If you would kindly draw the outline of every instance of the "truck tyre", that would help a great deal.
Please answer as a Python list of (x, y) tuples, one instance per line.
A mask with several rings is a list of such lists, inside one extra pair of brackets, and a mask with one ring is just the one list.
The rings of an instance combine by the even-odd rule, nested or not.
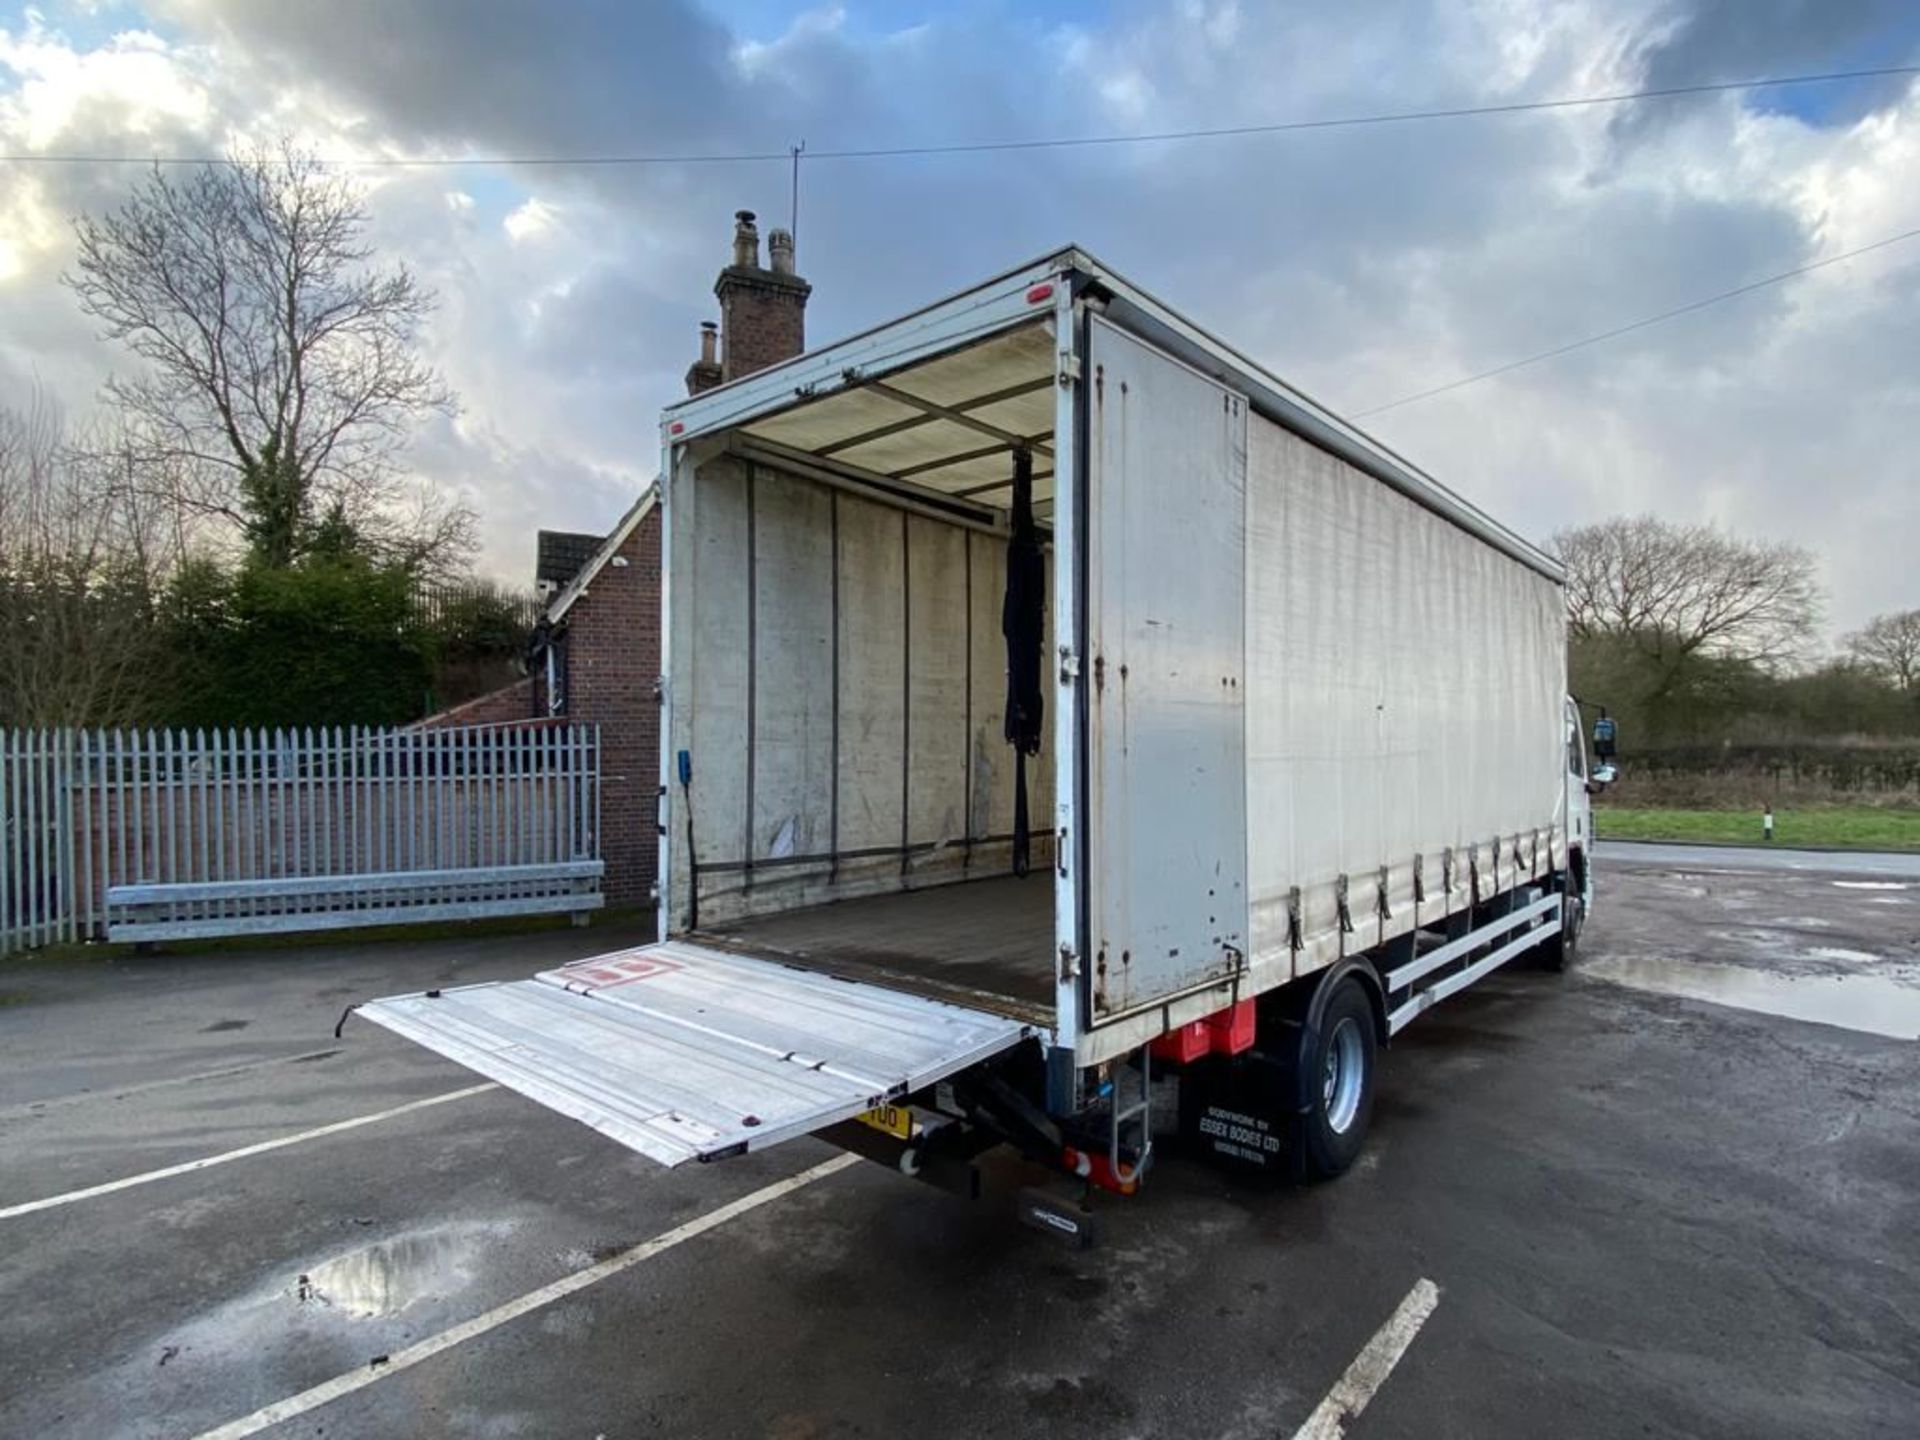
[(1301, 1058), (1300, 1091), (1306, 1102), (1302, 1124), (1304, 1153), (1310, 1175), (1329, 1179), (1346, 1171), (1359, 1155), (1370, 1119), (1375, 1081), (1377, 1046), (1373, 1007), (1360, 981), (1351, 977), (1340, 981), (1326, 1003), (1319, 1027), (1305, 1034)]
[(1541, 944), (1536, 950), (1539, 966), (1553, 972), (1565, 972), (1577, 958), (1580, 935), (1584, 922), (1585, 903), (1577, 894), (1567, 892), (1562, 894), (1560, 930)]

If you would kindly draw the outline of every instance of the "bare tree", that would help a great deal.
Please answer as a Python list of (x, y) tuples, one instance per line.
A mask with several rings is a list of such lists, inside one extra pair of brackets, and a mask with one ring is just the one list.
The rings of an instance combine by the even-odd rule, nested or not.
[(368, 216), (358, 189), (287, 143), (175, 176), (156, 169), (115, 212), (77, 220), (78, 269), (65, 278), (85, 310), (145, 363), (138, 373), (113, 379), (108, 390), (182, 487), (176, 499), (238, 525), (254, 555), (273, 566), (299, 559), (323, 527), (345, 527), (370, 547), (417, 558), (424, 542), (433, 559), (471, 538), (463, 511), (442, 506), (423, 531), (401, 505), (396, 458), (418, 418), (455, 407), (439, 376), (416, 355), (419, 331), (435, 302), (403, 265), (377, 266), (363, 237)]
[(1855, 661), (1905, 694), (1920, 692), (1920, 609), (1876, 616), (1860, 631), (1845, 637), (1842, 645)]
[(1570, 630), (1576, 639), (1609, 638), (1628, 643), (1670, 674), (1694, 657), (1740, 660), (1770, 668), (1800, 656), (1811, 639), (1822, 608), (1812, 553), (1794, 545), (1747, 542), (1710, 526), (1672, 524), (1650, 516), (1620, 517), (1563, 532), (1555, 539), (1566, 570)]
[(143, 460), (106, 432), (69, 440), (60, 413), (37, 393), (23, 410), (0, 410), (0, 634), (0, 723), (24, 726), (124, 723), (137, 717), (151, 693), (161, 659), (153, 625), (156, 596), (190, 538), (179, 517), (155, 502), (135, 477)]

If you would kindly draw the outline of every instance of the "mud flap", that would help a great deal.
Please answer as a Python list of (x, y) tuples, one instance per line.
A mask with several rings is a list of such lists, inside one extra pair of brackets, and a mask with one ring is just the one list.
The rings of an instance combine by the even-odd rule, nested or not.
[(1188, 1155), (1241, 1176), (1272, 1182), (1298, 1181), (1305, 1177), (1305, 1157), (1301, 1137), (1301, 1107), (1295, 1092), (1296, 1065), (1291, 1053), (1277, 1055), (1260, 1048), (1232, 1057), (1211, 1057), (1186, 1068), (1180, 1083), (1180, 1148)]

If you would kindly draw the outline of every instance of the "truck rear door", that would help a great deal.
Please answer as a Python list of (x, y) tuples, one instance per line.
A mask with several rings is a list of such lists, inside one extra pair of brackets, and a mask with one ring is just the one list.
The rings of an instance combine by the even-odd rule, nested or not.
[(452, 988), (367, 1002), (358, 1014), (576, 1120), (669, 1167), (757, 1150), (879, 1107), (1016, 1045), (1033, 1031), (1020, 1021), (684, 941), (671, 941), (579, 962), (526, 980)]
[(1087, 620), (1092, 672), (1087, 760), (1092, 1023), (1098, 1024), (1231, 976), (1243, 962), (1247, 934), (1244, 673), (1246, 399), (1095, 316), (1089, 342), (1093, 376), (1089, 463)]

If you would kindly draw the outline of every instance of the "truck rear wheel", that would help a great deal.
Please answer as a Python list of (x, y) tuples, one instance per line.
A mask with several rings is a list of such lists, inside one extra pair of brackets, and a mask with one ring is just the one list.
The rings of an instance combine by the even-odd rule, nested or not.
[(1377, 1045), (1372, 1004), (1359, 981), (1350, 978), (1341, 981), (1327, 1001), (1318, 1030), (1309, 1031), (1302, 1046), (1300, 1092), (1308, 1102), (1302, 1126), (1305, 1156), (1310, 1174), (1329, 1179), (1346, 1171), (1359, 1155), (1370, 1119), (1376, 1073)]

